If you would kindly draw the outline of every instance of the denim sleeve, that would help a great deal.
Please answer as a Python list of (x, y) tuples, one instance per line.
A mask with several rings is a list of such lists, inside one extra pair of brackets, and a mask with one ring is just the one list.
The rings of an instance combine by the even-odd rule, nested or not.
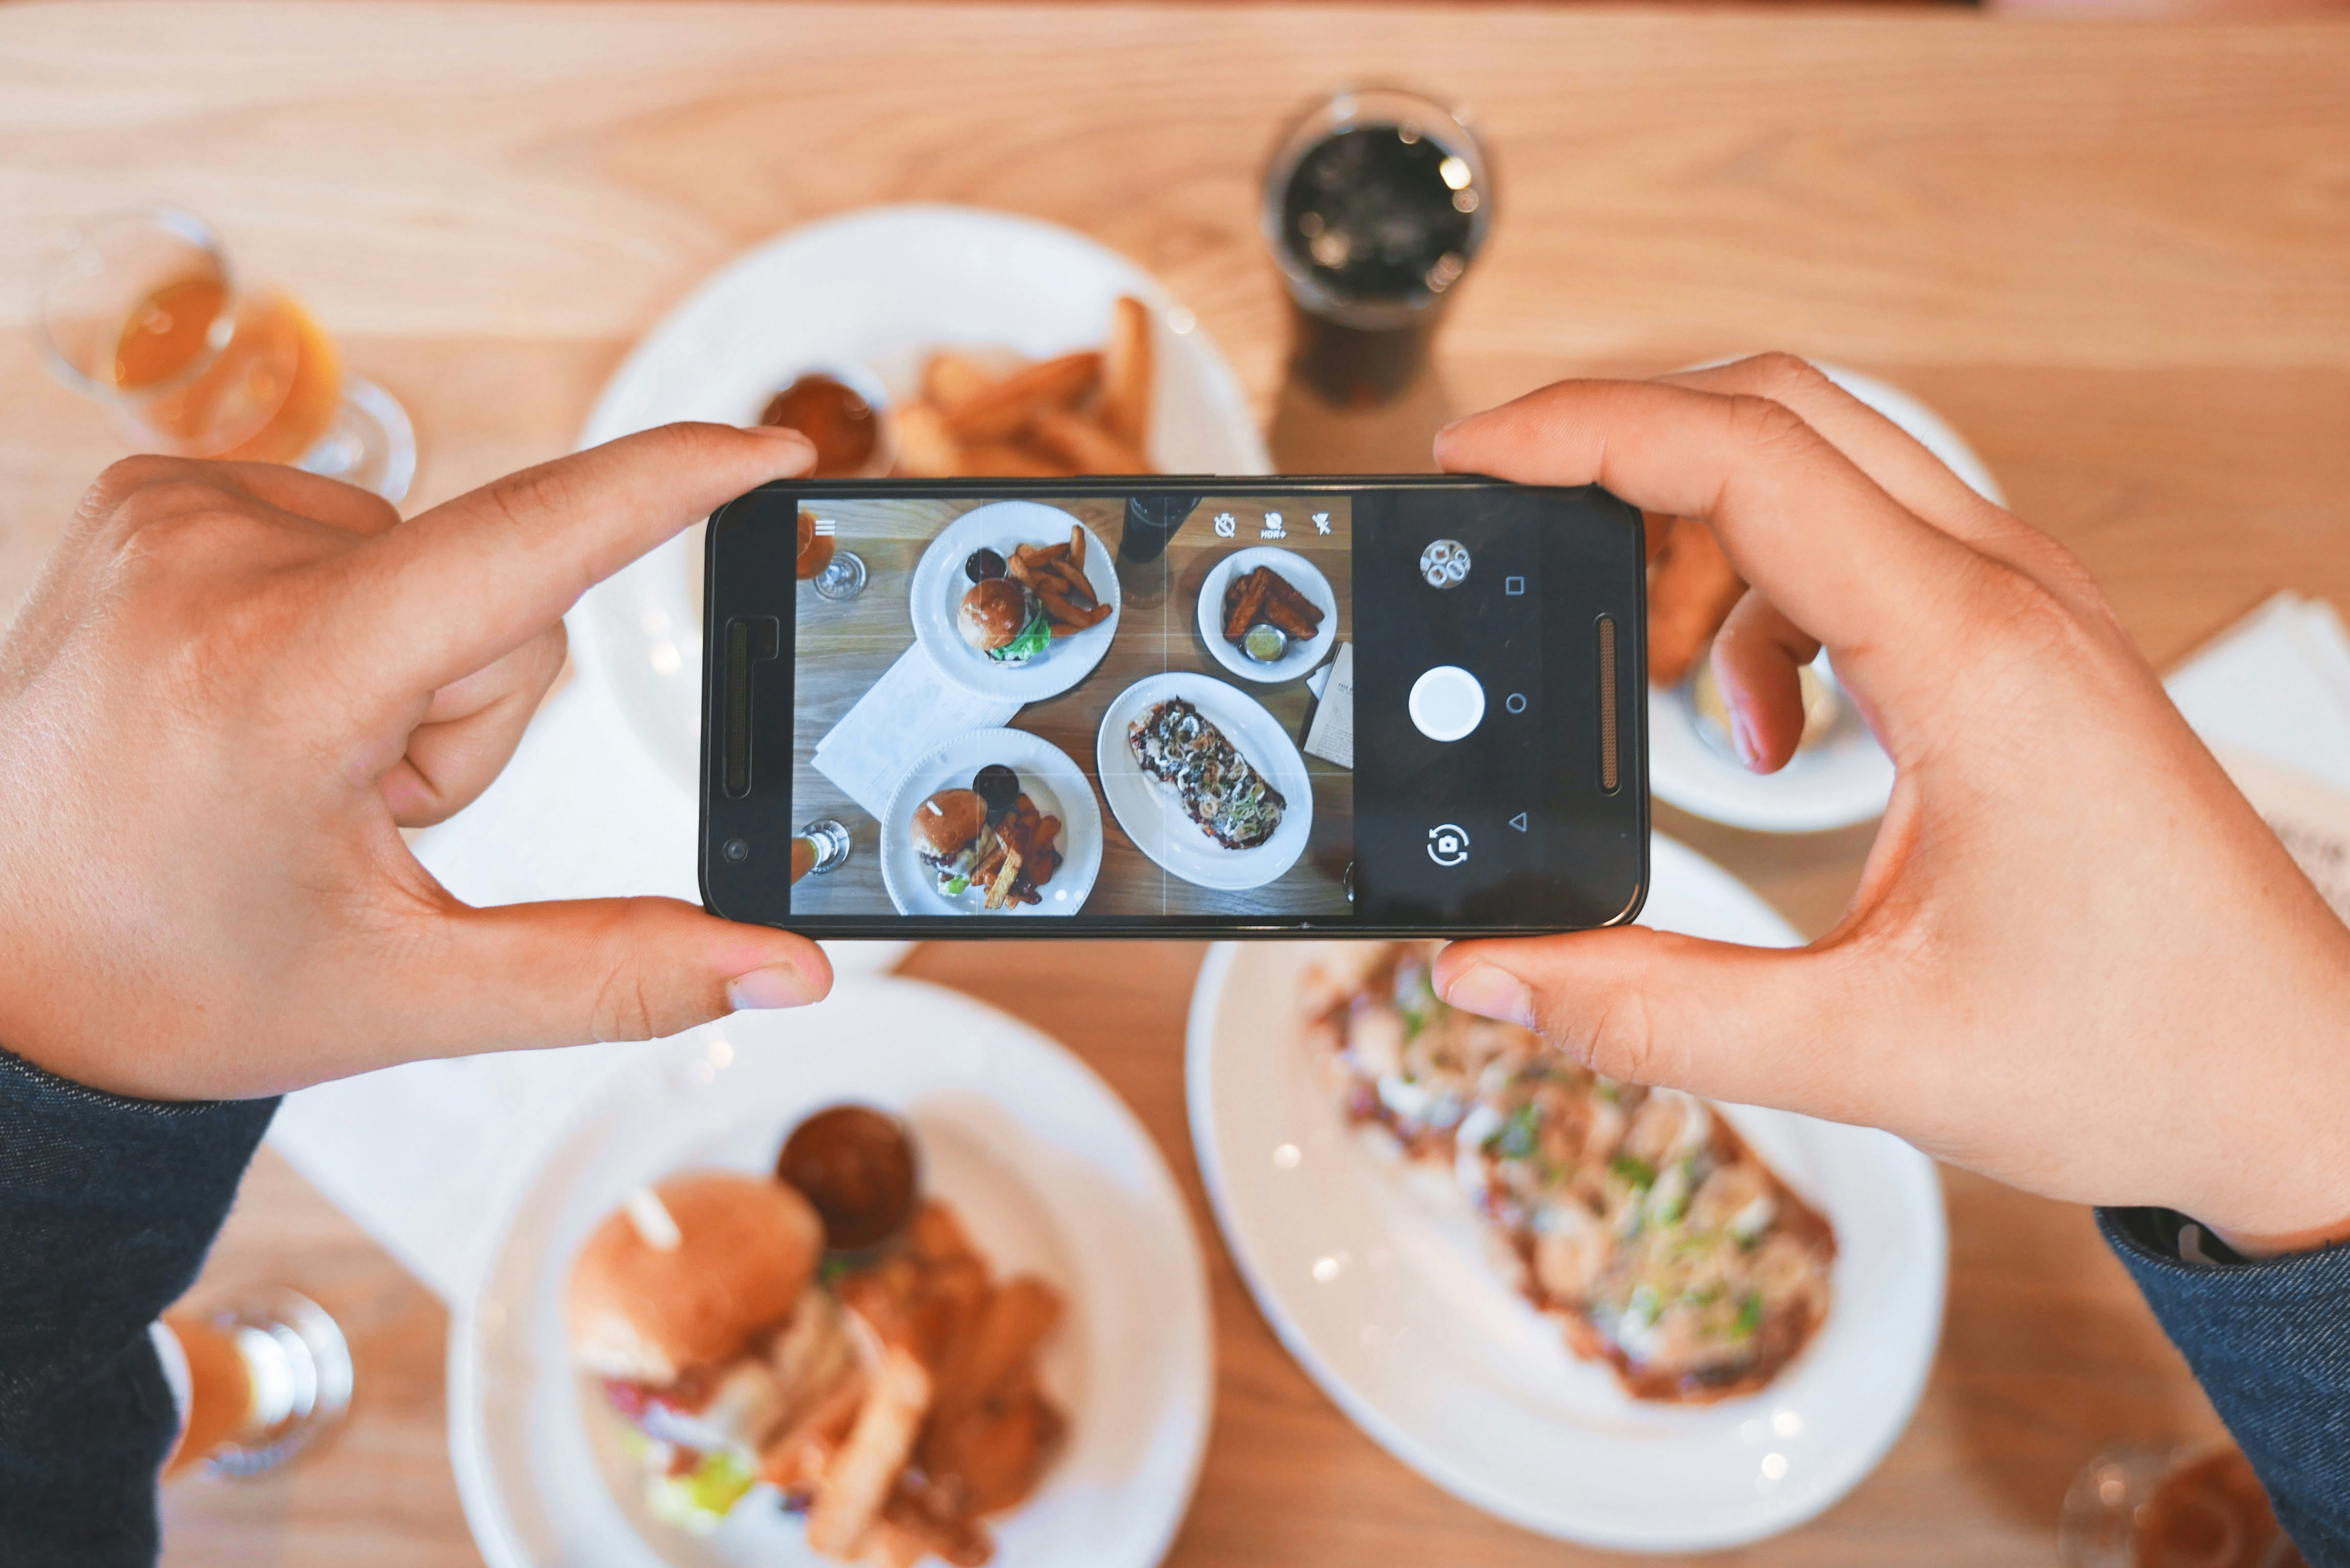
[(148, 1333), (149, 1324), (192, 1284), (234, 1199), (240, 1179), (277, 1102), (147, 1103), (93, 1091), (0, 1050), (0, 1561), (15, 1568), (149, 1568), (160, 1551), (156, 1475), (176, 1433), (175, 1407)]
[(2266, 1260), (2241, 1261), (2175, 1213), (2149, 1210), (2100, 1210), (2099, 1224), (2264, 1483), (2282, 1523), (2314, 1568), (2350, 1568), (2350, 1243)]

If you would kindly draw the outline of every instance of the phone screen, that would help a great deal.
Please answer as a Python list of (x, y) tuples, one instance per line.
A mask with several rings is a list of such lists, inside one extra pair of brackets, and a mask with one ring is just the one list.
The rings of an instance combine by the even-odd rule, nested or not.
[[(712, 533), (711, 621), (747, 646), (746, 624), (788, 639), (788, 822), (816, 848), (819, 869), (788, 885), (788, 924), (846, 932), (913, 920), (1017, 922), (996, 934), (1041, 935), (1032, 920), (1139, 931), (1180, 928), (1326, 931), (1461, 924), (1503, 928), (1600, 923), (1636, 902), (1645, 867), (1646, 801), (1625, 798), (1626, 734), (1601, 766), (1595, 692), (1565, 690), (1598, 680), (1603, 598), (1595, 579), (1566, 603), (1544, 587), (1583, 548), (1617, 562), (1632, 618), (1607, 628), (1611, 712), (1638, 622), (1638, 520), (1611, 515), (1560, 544), (1537, 492), (1232, 480), (1041, 485), (868, 483), (746, 497)], [(732, 692), (723, 669), (712, 670), (713, 722), (742, 742), (712, 750), (709, 835), (743, 818), (730, 803), (775, 795), (775, 680), (754, 737), (749, 682)], [(746, 620), (745, 582), (780, 561), (787, 525), (793, 583), (788, 617)], [(1574, 846), (1604, 816), (1635, 859), (1600, 867)], [(705, 844), (706, 889), (752, 857), (751, 838)], [(1562, 749), (1560, 720), (1593, 733)]]

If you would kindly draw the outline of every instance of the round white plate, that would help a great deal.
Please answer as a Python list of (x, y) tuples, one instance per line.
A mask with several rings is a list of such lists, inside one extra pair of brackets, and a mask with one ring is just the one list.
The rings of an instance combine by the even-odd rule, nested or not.
[[(1197, 612), (1200, 631), (1213, 658), (1228, 670), (1248, 680), (1273, 683), (1301, 678), (1318, 667), (1335, 647), (1338, 624), (1337, 602), (1326, 576), (1302, 554), (1276, 546), (1253, 546), (1231, 553), (1211, 568), (1201, 589)], [(1223, 605), (1227, 587), (1233, 578), (1261, 567), (1269, 566), (1324, 613), (1315, 638), (1290, 646), (1281, 659), (1266, 665), (1251, 659), (1222, 635)]]
[[(1247, 693), (1211, 677), (1180, 671), (1147, 678), (1121, 691), (1106, 711), (1097, 734), (1097, 761), (1102, 794), (1121, 828), (1144, 854), (1174, 876), (1197, 886), (1220, 890), (1245, 890), (1263, 886), (1287, 871), (1302, 855), (1310, 836), (1313, 808), (1311, 782), (1300, 753), (1276, 718)], [(1170, 792), (1142, 772), (1128, 742), (1128, 725), (1155, 703), (1176, 698), (1187, 699), (1284, 796), (1283, 822), (1269, 840), (1250, 849), (1225, 849), (1191, 820)]]
[(569, 1262), (590, 1230), (633, 1186), (694, 1166), (767, 1170), (787, 1129), (814, 1109), (847, 1099), (879, 1105), (909, 1118), (920, 1140), (926, 1189), (949, 1199), (999, 1271), (1041, 1272), (1066, 1293), (1070, 1313), (1045, 1354), (1045, 1381), (1071, 1415), (1070, 1438), (1035, 1498), (996, 1521), (998, 1568), (1149, 1568), (1160, 1560), (1188, 1505), (1207, 1430), (1212, 1391), (1210, 1320), (1201, 1254), (1171, 1175), (1146, 1132), (1105, 1085), (1066, 1051), (1021, 1023), (954, 993), (901, 979), (846, 985), (826, 1002), (798, 1012), (743, 1013), (645, 1048), (588, 1092), (567, 1128), (510, 1195), (479, 1293), (459, 1303), (449, 1349), (451, 1453), (469, 1522), (492, 1568), (814, 1568), (797, 1523), (752, 1500), (705, 1540), (652, 1521), (596, 1389), (569, 1367), (562, 1307)]
[[(1489, 1266), (1479, 1228), (1446, 1173), (1406, 1166), (1370, 1135), (1351, 1130), (1310, 1062), (1296, 1024), (1299, 980), (1317, 944), (1223, 944), (1213, 950), (1194, 995), (1187, 1046), (1189, 1112), (1204, 1181), (1242, 1275), (1285, 1346), (1357, 1425), (1406, 1464), (1473, 1506), (1541, 1533), (1617, 1550), (1677, 1552), (1728, 1548), (1786, 1530), (1826, 1509), (1873, 1469), (1903, 1429), (1924, 1386), (1939, 1335), (1947, 1255), (1941, 1194), (1930, 1160), (1888, 1135), (1775, 1112), (1726, 1106), (1736, 1129), (1835, 1224), (1838, 1246), (1831, 1314), (1804, 1354), (1764, 1391), (1711, 1406), (1667, 1407), (1627, 1399), (1605, 1366), (1574, 1358), (1556, 1323), (1539, 1314)], [(1658, 837), (1646, 924), (1755, 945), (1789, 945), (1794, 934), (1748, 890), (1685, 847)]]
[[(1102, 660), (1116, 633), (1122, 598), (1112, 559), (1098, 536), (1070, 512), (1036, 501), (1005, 500), (979, 506), (955, 519), (934, 538), (917, 563), (910, 588), (910, 615), (918, 641), (948, 682), (979, 697), (1028, 703), (1055, 696), (1076, 684)], [(1087, 546), (1085, 574), (1112, 613), (1097, 626), (1054, 639), (1045, 651), (1017, 666), (995, 661), (963, 639), (958, 628), (960, 606), (972, 585), (962, 568), (967, 556), (984, 545), (1008, 559), (1017, 545), (1067, 545), (1073, 525), (1083, 529)]]
[[(1790, 833), (1831, 830), (1880, 816), (1888, 802), (1896, 770), (1848, 696), (1839, 692), (1841, 711), (1828, 734), (1775, 774), (1753, 774), (1702, 734), (1688, 680), (1673, 690), (1648, 691), (1650, 787), (1656, 796), (1700, 817), (1756, 831)], [(1982, 460), (1948, 423), (1911, 395), (1878, 379), (1823, 363), (1818, 368), (1852, 396), (1877, 410), (1915, 439), (1974, 490), (1996, 504), (2004, 504), (2002, 493)]]
[(1001, 915), (983, 909), (983, 893), (975, 888), (958, 899), (942, 894), (915, 852), (907, 824), (920, 803), (941, 789), (967, 787), (981, 767), (1000, 763), (1014, 769), (1039, 812), (1060, 818), (1064, 828), (1056, 840), (1065, 857), (1050, 881), (1038, 888), (1045, 902), (1010, 908), (1014, 916), (1072, 916), (1082, 907), (1098, 875), (1102, 853), (1101, 819), (1090, 783), (1066, 753), (1032, 732), (1005, 728), (975, 731), (947, 740), (920, 760), (898, 785), (883, 815), (880, 857), (885, 887), (899, 914), (921, 916)]
[[(875, 207), (791, 231), (745, 254), (714, 275), (648, 335), (611, 377), (580, 435), (583, 448), (673, 420), (755, 421), (769, 396), (807, 369), (864, 368), (900, 400), (916, 391), (924, 355), (941, 345), (1002, 348), (1037, 358), (1100, 344), (1117, 296), (1132, 294), (1151, 307), (1155, 371), (1149, 454), (1163, 472), (1213, 474), (1269, 474), (1273, 465), (1246, 400), (1217, 346), (1167, 289), (1124, 257), (1070, 230), (1008, 214), (944, 204)], [(631, 731), (689, 798), (699, 791), (701, 528), (695, 527), (591, 589), (573, 613), (571, 649), (585, 675), (608, 681)]]

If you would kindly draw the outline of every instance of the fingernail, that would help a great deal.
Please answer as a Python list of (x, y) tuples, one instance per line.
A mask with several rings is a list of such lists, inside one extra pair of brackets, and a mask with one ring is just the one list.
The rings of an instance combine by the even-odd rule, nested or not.
[(805, 981), (796, 970), (785, 966), (770, 966), (751, 971), (730, 981), (727, 992), (730, 1004), (735, 1011), (779, 1009), (805, 1005), (810, 999)]
[(1733, 747), (1742, 765), (1753, 772), (1758, 766), (1758, 753), (1745, 714), (1732, 711), (1731, 726)]
[(1525, 983), (1503, 970), (1485, 964), (1477, 964), (1456, 975), (1442, 992), (1443, 1000), (1455, 1008), (1529, 1029), (1534, 1026), (1531, 992)]
[(807, 436), (796, 429), (785, 426), (753, 425), (739, 427), (746, 432), (782, 443), (788, 443), (806, 448), (810, 454), (814, 452), (814, 445)]

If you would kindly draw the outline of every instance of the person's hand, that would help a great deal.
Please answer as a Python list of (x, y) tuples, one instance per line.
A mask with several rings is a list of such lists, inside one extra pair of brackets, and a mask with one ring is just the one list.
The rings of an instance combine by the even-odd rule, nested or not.
[(681, 901), (648, 898), (471, 909), (449, 895), (411, 856), (399, 830), (441, 821), (477, 796), (502, 768), (565, 657), (561, 616), (587, 587), (740, 493), (807, 469), (813, 451), (796, 432), (677, 424), (523, 472), (404, 522), (375, 495), (288, 468), (141, 457), (117, 463), (94, 485), (0, 649), (0, 1044), (50, 1071), (105, 1090), (156, 1098), (252, 1096), (427, 1055), (664, 1035), (741, 1007), (792, 1006), (824, 995), (830, 970), (818, 948), (788, 933), (721, 921)]
[(1463, 941), (1439, 960), (1439, 988), (1453, 1004), (1531, 1026), (1604, 1075), (1887, 1128), (1935, 1155), (2060, 1199), (2179, 1209), (2252, 1248), (2309, 1245), (2350, 1231), (2350, 937), (2179, 716), (2079, 565), (2051, 540), (1977, 496), (1915, 442), (1801, 361), (1773, 357), (1657, 383), (1565, 382), (1451, 427), (1437, 442), (1443, 467), (1552, 485), (1597, 483), (1642, 509), (1709, 522), (1752, 591), (1732, 614), (1711, 655), (1751, 766), (1782, 766), (1803, 725), (1795, 673), (1824, 645), (1898, 769), (1894, 793), (1852, 904), (1835, 929), (1804, 950), (1753, 950), (1628, 927), (1551, 939)]

